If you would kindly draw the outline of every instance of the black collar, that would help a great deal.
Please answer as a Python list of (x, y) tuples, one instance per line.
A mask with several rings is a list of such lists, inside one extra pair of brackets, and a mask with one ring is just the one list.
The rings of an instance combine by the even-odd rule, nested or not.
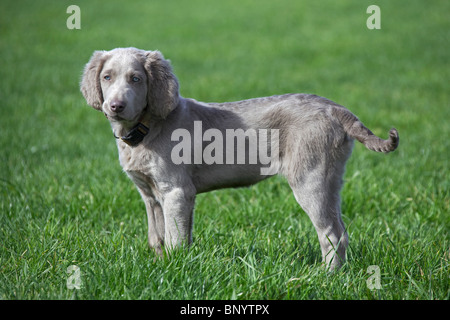
[(114, 134), (115, 139), (120, 139), (126, 143), (130, 146), (135, 146), (139, 144), (149, 132), (149, 128), (140, 122), (133, 128), (132, 128), (128, 134), (124, 136), (120, 137), (118, 137)]

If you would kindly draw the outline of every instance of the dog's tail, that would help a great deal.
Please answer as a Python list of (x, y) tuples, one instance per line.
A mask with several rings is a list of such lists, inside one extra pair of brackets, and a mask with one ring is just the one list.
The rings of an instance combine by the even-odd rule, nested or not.
[(374, 151), (379, 152), (387, 153), (393, 151), (398, 147), (399, 143), (399, 135), (397, 130), (393, 127), (389, 132), (389, 140), (384, 140), (380, 138), (375, 135), (366, 127), (359, 120), (357, 117), (344, 107), (333, 106), (333, 113), (342, 125), (347, 134), (351, 137), (356, 139), (363, 144), (369, 149)]

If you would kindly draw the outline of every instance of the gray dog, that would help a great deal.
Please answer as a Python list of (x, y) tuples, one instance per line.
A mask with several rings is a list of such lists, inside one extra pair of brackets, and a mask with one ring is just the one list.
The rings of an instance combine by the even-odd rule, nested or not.
[(277, 173), (286, 177), (297, 201), (310, 218), (317, 232), (324, 261), (330, 269), (338, 268), (345, 260), (348, 237), (341, 217), (340, 192), (346, 162), (351, 154), (354, 139), (364, 144), (368, 149), (386, 153), (396, 149), (399, 142), (397, 129), (390, 129), (389, 140), (383, 140), (376, 136), (367, 128), (347, 109), (327, 99), (313, 95), (301, 94), (290, 94), (226, 103), (203, 103), (180, 96), (178, 82), (168, 61), (157, 51), (145, 51), (133, 48), (119, 48), (109, 51), (95, 51), (85, 68), (81, 83), (81, 90), (89, 105), (105, 114), (110, 123), (117, 142), (120, 164), (137, 187), (145, 203), (148, 217), (148, 238), (150, 246), (159, 254), (192, 241), (193, 211), (196, 194), (221, 188), (251, 185)]

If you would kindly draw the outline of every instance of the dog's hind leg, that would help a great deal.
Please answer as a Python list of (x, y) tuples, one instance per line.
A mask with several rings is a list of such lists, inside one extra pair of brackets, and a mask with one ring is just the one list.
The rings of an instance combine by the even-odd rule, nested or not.
[[(329, 139), (330, 143), (321, 144), (316, 143), (319, 139), (304, 142), (298, 150), (303, 151), (298, 153), (298, 156), (294, 157), (296, 165), (290, 165), (288, 172), (283, 173), (287, 178), (296, 199), (299, 204), (308, 215), (316, 230), (321, 248), (323, 260), (331, 270), (338, 268), (342, 265), (346, 257), (346, 249), (348, 245), (348, 236), (341, 217), (340, 192), (343, 182), (346, 161), (350, 157), (353, 146), (353, 140), (345, 136), (340, 138), (339, 134), (335, 134), (333, 139)], [(316, 147), (315, 152), (304, 152), (308, 143)]]
[(337, 175), (328, 177), (318, 170), (314, 170), (300, 179), (290, 183), (292, 189), (296, 200), (308, 215), (316, 229), (321, 248), (323, 260), (331, 270), (339, 268), (345, 260), (345, 255), (348, 244), (348, 237), (341, 217), (340, 200), (339, 192), (341, 187), (341, 177)]

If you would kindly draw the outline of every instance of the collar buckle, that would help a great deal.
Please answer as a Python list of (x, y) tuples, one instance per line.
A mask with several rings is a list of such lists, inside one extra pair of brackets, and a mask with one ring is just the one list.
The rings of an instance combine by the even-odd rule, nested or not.
[[(149, 132), (149, 128), (140, 122), (125, 136), (120, 137), (120, 139), (129, 145), (130, 146), (135, 146), (139, 144)], [(119, 137), (118, 137), (114, 135), (116, 139), (119, 139)]]

